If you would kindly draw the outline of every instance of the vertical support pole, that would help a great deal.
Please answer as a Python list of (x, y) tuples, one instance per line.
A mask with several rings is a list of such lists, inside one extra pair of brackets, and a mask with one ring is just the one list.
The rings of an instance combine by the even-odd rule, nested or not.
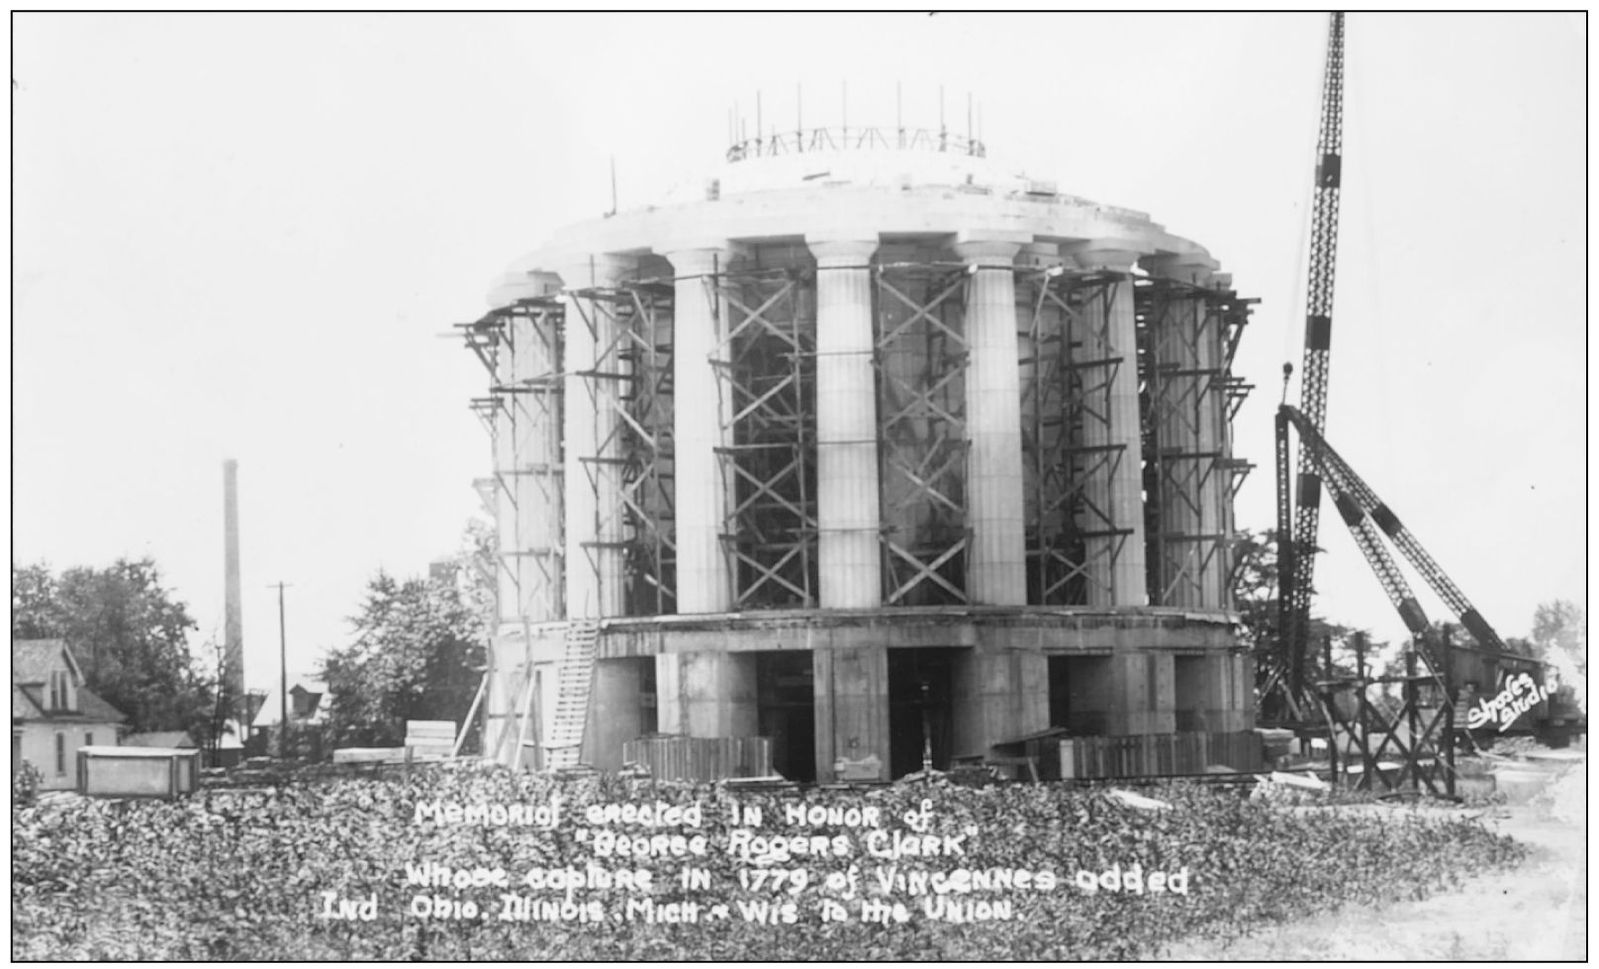
[[(1335, 786), (1339, 783), (1340, 774), (1338, 744), (1338, 720), (1337, 716), (1330, 716), (1328, 745), (1330, 775)], [(1329, 691), (1321, 694), (1324, 703), (1330, 707), (1329, 713), (1336, 714), (1337, 694)], [(1363, 682), (1357, 685), (1357, 698), (1366, 689)], [(1357, 710), (1357, 719), (1359, 714)]]
[(1410, 739), (1410, 748), (1407, 754), (1408, 768), (1405, 772), (1411, 779), (1412, 784), (1419, 788), (1422, 779), (1420, 773), (1419, 713), (1418, 709), (1419, 695), (1416, 682), (1417, 674), (1416, 653), (1420, 640), (1419, 634), (1406, 654), (1406, 672), (1404, 690), (1404, 708), (1406, 724)]
[(973, 275), (968, 291), (965, 326), (969, 358), (965, 383), (967, 435), (967, 525), (971, 535), (967, 563), (967, 595), (974, 604), (1021, 605), (1026, 604), (1025, 526), (1021, 442), (1020, 378), (1013, 266), (1021, 241), (966, 240), (963, 234), (953, 249)]
[(290, 728), (286, 664), (286, 628), (284, 590), (286, 585), (281, 581), (277, 583), (280, 627), (280, 740), (279, 753), (281, 757), (287, 759), (289, 752), (289, 732)]
[(873, 366), (872, 294), (869, 262), (877, 248), (876, 240), (810, 241), (809, 246), (817, 261), (816, 416), (820, 604), (824, 608), (870, 608), (881, 604), (880, 494), (877, 443), (876, 377)]
[[(1293, 585), (1295, 545), (1293, 529), (1289, 435), (1289, 419), (1280, 409), (1275, 416), (1275, 482), (1277, 510), (1276, 538), (1278, 573), (1277, 627), (1275, 633), (1274, 653), (1283, 665), (1279, 671), (1285, 679), (1282, 684), (1291, 699), (1300, 687), (1299, 677), (1294, 671), (1295, 656), (1292, 641), (1294, 623), (1293, 598)], [(1357, 633), (1356, 644), (1360, 678), (1364, 679), (1364, 640)]]
[(1442, 719), (1444, 753), (1446, 768), (1445, 775), (1446, 793), (1451, 799), (1456, 796), (1455, 739), (1453, 652), (1450, 628), (1445, 627), (1440, 644), (1442, 673), (1444, 686), (1440, 715)]

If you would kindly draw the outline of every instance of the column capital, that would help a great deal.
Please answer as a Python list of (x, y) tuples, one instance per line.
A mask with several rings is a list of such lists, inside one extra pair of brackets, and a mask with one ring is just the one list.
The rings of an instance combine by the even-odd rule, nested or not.
[(1000, 266), (1011, 266), (1023, 246), (1034, 241), (1031, 233), (991, 230), (982, 232), (963, 230), (957, 233), (951, 248), (957, 257), (971, 265)]
[(1018, 266), (1030, 269), (1046, 269), (1061, 265), (1063, 258), (1059, 244), (1044, 242), (1030, 242), (1022, 245), (1015, 261)]
[(951, 247), (957, 257), (970, 266), (998, 266), (1009, 267), (1014, 265), (1016, 257), (1021, 248), (1020, 243), (1008, 242), (972, 241), (974, 242), (957, 242)]
[(524, 299), (532, 299), (558, 295), (561, 288), (561, 280), (555, 273), (535, 270), (523, 272), (512, 272), (501, 275), (488, 294), (488, 302), (491, 308), (505, 307)]
[(1062, 250), (1070, 255), (1083, 270), (1104, 270), (1127, 273), (1146, 252), (1141, 251), (1136, 241), (1128, 239), (1107, 239), (1090, 240), (1063, 246)]
[(879, 240), (811, 238), (807, 235), (806, 244), (817, 261), (819, 268), (834, 268), (854, 266), (863, 266), (868, 263), (879, 247)]
[(637, 258), (610, 254), (599, 253), (584, 257), (576, 257), (555, 267), (564, 289), (569, 291), (590, 288), (607, 288), (616, 286), (623, 278), (637, 269)]
[(678, 276), (694, 276), (728, 271), (738, 252), (725, 240), (714, 242), (701, 240), (693, 243), (656, 247), (656, 252), (667, 259)]
[(1161, 255), (1147, 258), (1143, 261), (1145, 266), (1152, 274), (1162, 277), (1207, 286), (1212, 273), (1221, 267), (1219, 263), (1202, 250), (1196, 250), (1191, 252)]

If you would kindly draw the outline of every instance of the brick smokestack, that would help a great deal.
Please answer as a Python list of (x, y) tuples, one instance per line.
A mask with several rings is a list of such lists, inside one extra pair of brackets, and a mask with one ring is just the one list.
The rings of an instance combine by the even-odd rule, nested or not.
[(243, 718), (246, 708), (244, 682), (242, 616), (237, 478), (237, 460), (224, 460), (225, 571), (224, 681), (232, 694), (234, 716)]

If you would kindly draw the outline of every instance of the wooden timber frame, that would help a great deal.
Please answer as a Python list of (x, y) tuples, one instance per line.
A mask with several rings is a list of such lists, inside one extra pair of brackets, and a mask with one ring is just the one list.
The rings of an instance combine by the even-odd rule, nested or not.
[[(1404, 654), (1404, 671), (1401, 675), (1367, 676), (1362, 637), (1357, 646), (1357, 675), (1324, 677), (1313, 685), (1329, 730), (1329, 753), (1333, 775), (1355, 789), (1388, 793), (1425, 794), (1448, 799), (1456, 799), (1454, 698), (1451, 690), (1450, 649), (1447, 643), (1430, 644), (1419, 638)], [(1379, 706), (1372, 696), (1375, 687), (1390, 701)], [(1330, 646), (1324, 646), (1324, 667), (1332, 670)], [(1345, 750), (1339, 750), (1341, 738), (1347, 738)]]

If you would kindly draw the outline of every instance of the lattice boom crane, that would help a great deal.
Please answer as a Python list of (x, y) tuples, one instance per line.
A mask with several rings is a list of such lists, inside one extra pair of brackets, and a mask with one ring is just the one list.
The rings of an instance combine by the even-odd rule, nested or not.
[(1506, 651), (1505, 643), (1455, 584), (1391, 510), (1329, 444), (1304, 413), (1289, 405), (1281, 406), (1279, 428), (1290, 423), (1299, 434), (1302, 453), (1307, 453), (1320, 473), (1336, 509), (1350, 529), (1386, 593), (1413, 635), (1419, 636), (1428, 629), (1428, 620), (1383, 543), (1384, 536), (1395, 546), (1434, 592), (1446, 603), (1482, 648), (1495, 655)]
[[(1330, 17), (1315, 175), (1304, 352), (1301, 374), (1301, 410), (1312, 428), (1319, 432), (1325, 423), (1340, 195), (1344, 60), (1344, 14), (1334, 12)], [(1303, 671), (1310, 616), (1321, 487), (1322, 483), (1303, 437), (1300, 445), (1297, 496), (1291, 524), (1287, 495), (1287, 454), (1282, 443), (1277, 458), (1278, 493), (1279, 575), (1279, 635), (1283, 638), (1287, 679), (1291, 697), (1303, 696)]]

